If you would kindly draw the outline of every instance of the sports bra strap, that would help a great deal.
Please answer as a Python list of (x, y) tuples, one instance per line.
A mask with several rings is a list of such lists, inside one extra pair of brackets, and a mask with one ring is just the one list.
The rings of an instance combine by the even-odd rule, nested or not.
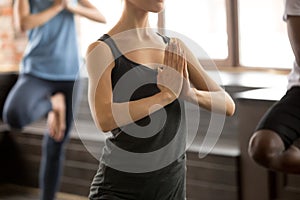
[[(105, 42), (110, 48), (112, 52), (113, 56), (115, 60), (119, 58), (119, 57), (123, 55), (118, 48), (116, 44), (113, 40), (108, 34), (105, 34), (100, 38), (98, 40)], [(170, 42), (170, 38), (166, 36), (162, 35), (159, 33), (157, 33), (158, 35), (162, 37), (163, 41), (167, 44)]]
[(121, 55), (122, 57), (122, 54), (113, 40), (108, 34), (104, 34), (101, 38), (97, 39), (100, 40), (106, 43), (110, 48), (112, 52), (113, 56), (115, 60), (119, 58)]

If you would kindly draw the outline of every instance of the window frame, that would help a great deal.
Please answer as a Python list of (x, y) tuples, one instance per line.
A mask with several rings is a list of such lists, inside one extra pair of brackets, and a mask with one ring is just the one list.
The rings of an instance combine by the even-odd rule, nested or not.
[[(226, 8), (226, 18), (227, 30), (226, 30), (228, 38), (227, 42), (228, 44), (228, 57), (225, 59), (213, 59), (214, 64), (216, 65), (218, 69), (224, 70), (237, 71), (241, 72), (242, 71), (270, 71), (281, 74), (283, 73), (286, 74), (290, 71), (290, 69), (265, 67), (254, 66), (250, 66), (252, 67), (241, 65), (240, 61), (239, 30), (239, 19), (238, 6), (239, 0), (225, 0)], [(159, 14), (158, 21), (158, 29), (163, 30), (165, 26), (165, 10)], [(211, 61), (207, 60), (199, 59), (200, 63), (207, 69), (214, 69), (215, 67), (210, 68)]]
[[(226, 22), (227, 26), (228, 44), (228, 57), (225, 59), (213, 59), (213, 60), (217, 67), (224, 67), (239, 66), (239, 50), (238, 37), (239, 39), (238, 32), (239, 34), (238, 27), (238, 11), (237, 1), (239, 0), (225, 0), (226, 8)], [(158, 14), (158, 25), (157, 23), (158, 28), (161, 32), (159, 33), (164, 34), (164, 32), (163, 31), (165, 27), (165, 11), (163, 11)], [(203, 59), (199, 59), (199, 60), (204, 67), (209, 68), (211, 64), (211, 61)]]
[[(239, 30), (239, 17), (238, 6), (239, 0), (225, 0), (226, 23), (227, 31), (226, 29), (227, 35), (227, 44), (228, 44), (227, 48), (228, 54), (227, 58), (223, 59), (219, 59), (207, 60), (199, 59), (199, 62), (207, 69), (215, 69), (215, 65), (219, 69), (223, 70), (240, 71), (244, 70), (245, 71), (268, 71), (272, 70), (281, 73), (286, 73), (290, 71), (290, 69), (280, 68), (263, 67), (257, 66), (250, 66), (252, 67), (241, 65), (240, 61), (240, 57)], [(166, 18), (165, 20), (165, 11), (161, 11), (163, 12), (158, 13), (158, 17), (157, 26), (158, 30), (161, 34), (165, 34), (164, 31)], [(210, 65), (214, 64), (214, 66)]]

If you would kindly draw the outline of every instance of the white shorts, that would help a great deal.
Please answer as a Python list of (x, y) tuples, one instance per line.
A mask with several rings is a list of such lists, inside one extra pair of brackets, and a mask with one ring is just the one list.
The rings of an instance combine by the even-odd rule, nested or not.
[(300, 0), (284, 0), (284, 4), (285, 8), (284, 13), (283, 20), (286, 21), (288, 15), (296, 16), (300, 16)]

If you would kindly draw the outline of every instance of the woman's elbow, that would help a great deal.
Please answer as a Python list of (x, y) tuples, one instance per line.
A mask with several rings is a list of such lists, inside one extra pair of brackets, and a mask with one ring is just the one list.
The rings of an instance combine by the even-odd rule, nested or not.
[(94, 20), (98, 21), (97, 22), (105, 24), (107, 23), (106, 18), (104, 16), (100, 16)]
[(28, 30), (29, 28), (28, 27), (24, 25), (20, 25), (19, 30), (22, 32), (24, 32)]
[(106, 18), (103, 16), (100, 18), (100, 22), (106, 24), (107, 22)]
[(14, 23), (14, 28), (16, 32), (25, 32), (27, 30), (26, 27), (25, 23), (23, 23), (20, 21), (16, 20)]
[(97, 119), (99, 127), (103, 132), (109, 132), (115, 128), (116, 128), (115, 125), (114, 120), (112, 120), (112, 118), (109, 114), (105, 114), (104, 116), (102, 113), (100, 117), (98, 114), (98, 121)]
[(19, 31), (24, 32), (29, 30), (33, 27), (29, 27), (31, 26), (24, 20), (20, 20), (20, 22), (18, 26), (18, 30), (21, 30)]
[(99, 123), (100, 128), (103, 133), (106, 133), (111, 131), (112, 129), (109, 128), (109, 127)]
[(233, 100), (231, 99), (229, 103), (228, 104), (226, 111), (226, 115), (229, 116), (233, 116), (235, 112), (235, 104)]
[(91, 19), (97, 22), (105, 24), (107, 23), (105, 16), (96, 9), (95, 8), (93, 15), (92, 14)]

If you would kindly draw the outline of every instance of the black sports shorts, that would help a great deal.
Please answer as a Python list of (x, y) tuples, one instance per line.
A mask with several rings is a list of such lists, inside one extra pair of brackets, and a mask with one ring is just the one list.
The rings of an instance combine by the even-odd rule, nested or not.
[(271, 130), (277, 133), (281, 138), (284, 143), (286, 149), (290, 147), (296, 139), (300, 138), (300, 87), (296, 86), (298, 87), (293, 87), (282, 97), (280, 101), (274, 104), (264, 115), (257, 126), (256, 131), (260, 130), (265, 129)]
[(92, 183), (89, 198), (91, 200), (185, 200), (186, 192), (185, 190), (186, 186), (186, 168), (185, 155), (179, 159), (185, 159), (178, 162), (174, 162), (168, 166), (159, 170), (151, 172), (141, 173), (129, 173), (120, 171), (112, 168), (101, 163), (97, 173)]

